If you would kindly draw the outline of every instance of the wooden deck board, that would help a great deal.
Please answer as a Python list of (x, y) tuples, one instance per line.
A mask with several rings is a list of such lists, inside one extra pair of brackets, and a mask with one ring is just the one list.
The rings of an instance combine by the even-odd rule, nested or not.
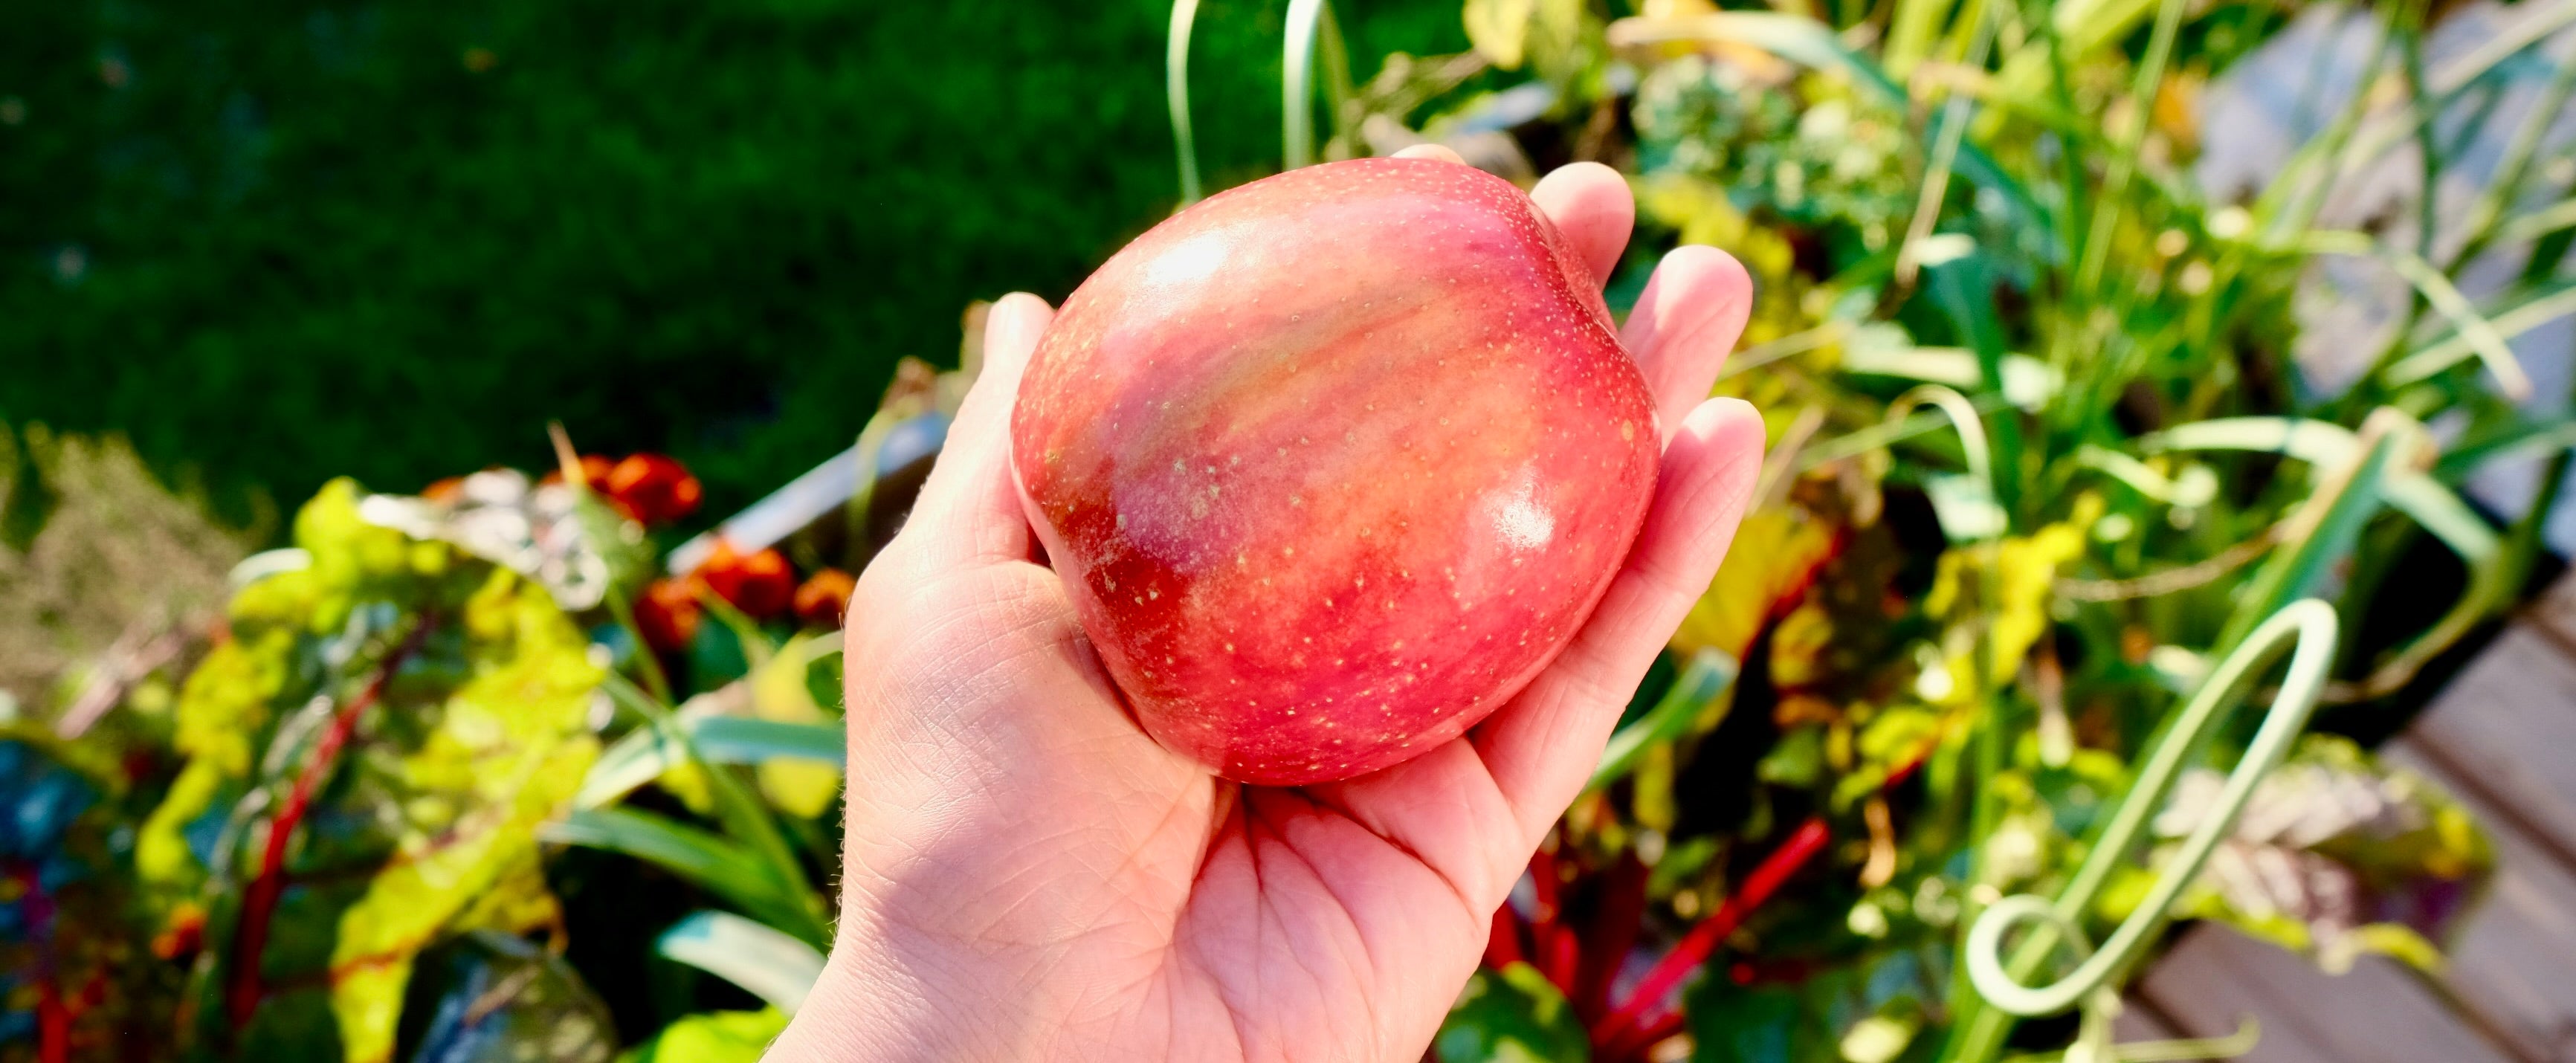
[(2576, 574), (2560, 579), (2523, 611), (2520, 620), (2557, 641), (2569, 654), (2576, 654)]
[(2576, 664), (2556, 640), (2519, 625), (2500, 635), (2411, 726), (2405, 739), (2500, 818), (2513, 820), (2561, 863), (2576, 865)]
[(2479, 817), (2496, 845), (2497, 871), (2493, 884), (2463, 921), (2454, 940), (2445, 944), (2452, 961), (2444, 975), (2455, 997), (2520, 1058), (2535, 1063), (2576, 1063), (2576, 873), (2460, 780), (2451, 777), (2403, 737), (2383, 750), (2386, 761), (2414, 769), (2460, 797)]
[(2213, 924), (2193, 928), (2131, 991), (2144, 1031), (2161, 1021), (2186, 1036), (2220, 1036), (2248, 1014), (2263, 1025), (2262, 1043), (2243, 1059), (2257, 1063), (2576, 1063), (2576, 575), (2562, 580), (2520, 615), (2382, 754), (2453, 792), (2477, 814), (2495, 842), (2499, 867), (2494, 882), (2445, 944), (2452, 961), (2436, 985), (2384, 957), (2368, 957), (2344, 976), (2327, 976), (2303, 958)]
[(2113, 1038), (2115, 1043), (2124, 1045), (2145, 1042), (2170, 1041), (2189, 1037), (2178, 1029), (2146, 1000), (2134, 997), (2125, 1002), (2123, 1010), (2113, 1021)]
[(2218, 1037), (2233, 1033), (2249, 1014), (2261, 1025), (2260, 1042), (2241, 1061), (2260, 1063), (2514, 1063), (2446, 1007), (2439, 995), (2394, 961), (2379, 956), (2364, 956), (2348, 974), (2328, 975), (2302, 957), (2213, 923), (2186, 931), (2176, 948), (2140, 982), (2136, 992), (2190, 1037)]

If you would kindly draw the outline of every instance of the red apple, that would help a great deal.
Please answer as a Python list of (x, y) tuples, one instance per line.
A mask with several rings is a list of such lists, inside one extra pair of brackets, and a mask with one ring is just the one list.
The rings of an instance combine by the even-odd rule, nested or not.
[(1581, 258), (1518, 188), (1466, 166), (1424, 160), (1372, 159), (1313, 166), (1242, 186), (1180, 212), (1121, 250), (1069, 297), (1037, 346), (1012, 415), (1013, 462), (1027, 512), (1107, 670), (1153, 738), (1242, 782), (1292, 786), (1346, 778), (1396, 764), (1459, 735), (1521, 689), (1574, 636), (1624, 559), (1653, 495), (1659, 440), (1652, 400)]

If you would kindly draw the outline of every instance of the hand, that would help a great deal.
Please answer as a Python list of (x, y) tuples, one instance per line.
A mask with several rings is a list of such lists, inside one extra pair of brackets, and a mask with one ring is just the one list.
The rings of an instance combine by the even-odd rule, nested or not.
[[(985, 364), (906, 528), (859, 580), (847, 624), (849, 758), (843, 911), (826, 973), (770, 1055), (791, 1060), (1334, 1060), (1411, 1062), (1420, 1058), (1482, 951), (1492, 918), (1548, 828), (1581, 790), (1631, 692), (1719, 564), (1756, 479), (1764, 435), (1757, 414), (1740, 400), (1703, 399), (1748, 316), (1751, 282), (1733, 258), (1708, 247), (1681, 247), (1664, 259), (1622, 333), (1657, 398), (1666, 444), (1651, 512), (1623, 568), (1577, 639), (1526, 690), (1467, 735), (1397, 767), (1345, 782), (1291, 790), (1240, 786), (1158, 746), (1123, 711), (1052, 570), (1031, 561), (1034, 547), (1009, 471), (1008, 419), (1021, 372), (1052, 312), (1032, 295), (1005, 297), (988, 316)], [(1580, 163), (1552, 173), (1532, 195), (1601, 277), (1609, 275), (1628, 239), (1634, 204), (1613, 170)]]

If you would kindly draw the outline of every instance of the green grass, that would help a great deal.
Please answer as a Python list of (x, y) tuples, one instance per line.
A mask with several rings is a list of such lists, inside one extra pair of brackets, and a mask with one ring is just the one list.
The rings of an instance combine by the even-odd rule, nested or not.
[[(745, 503), (854, 438), (899, 356), (953, 359), (963, 305), (1022, 287), (1060, 298), (1105, 254), (1167, 212), (1178, 197), (1160, 71), (1168, 8), (1158, 0), (1070, 6), (1033, 3), (894, 4), (831, 0), (341, 4), (260, 0), (56, 4), (6, 0), (0, 95), (20, 100), (22, 120), (0, 128), (0, 416), (125, 435), (164, 477), (202, 480), (236, 520), (259, 494), (292, 502), (337, 473), (397, 491), (492, 463), (542, 464), (545, 420), (560, 417), (586, 450), (666, 449), (707, 478), (710, 517)], [(1213, 188), (1276, 168), (1282, 1), (1211, 0), (1200, 13), (1196, 47), (1200, 149)], [(1465, 47), (1450, 0), (1383, 0), (1342, 10), (1363, 77), (1386, 50), (1441, 51)]]

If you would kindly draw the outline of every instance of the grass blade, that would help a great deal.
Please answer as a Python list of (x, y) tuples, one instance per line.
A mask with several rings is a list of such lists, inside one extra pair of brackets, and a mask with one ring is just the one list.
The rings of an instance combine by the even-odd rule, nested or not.
[[(1899, 287), (1909, 287), (1915, 282), (1921, 265), (1923, 242), (1931, 236), (1945, 202), (1952, 173), (1964, 140), (1973, 95), (1963, 91), (1953, 91), (1942, 112), (1931, 162), (1897, 257), (1894, 277)], [(1995, 34), (1997, 18), (1989, 14), (1983, 0), (1970, 0), (1966, 17), (1978, 19), (1962, 66), (1975, 71), (1983, 68)]]
[(2284, 417), (2252, 416), (2212, 419), (2188, 423), (2140, 438), (2139, 448), (2151, 452), (2174, 450), (2234, 450), (2279, 453), (2313, 464), (2330, 464), (2346, 460), (2357, 450), (2357, 441), (2352, 431), (2332, 422)]
[(1726, 693), (1738, 675), (1738, 664), (1719, 651), (1703, 650), (1695, 654), (1671, 690), (1648, 711), (1612, 736), (1585, 790), (1597, 790), (1625, 777), (1648, 747), (1679, 738), (1705, 706)]
[(2576, 418), (2558, 416), (2535, 422), (2518, 423), (2502, 431), (2472, 438), (2450, 448), (2436, 462), (2433, 475), (2456, 481), (2490, 461), (2539, 455), (2576, 446)]
[(2076, 287), (2089, 298), (2098, 286), (2109, 259), (2109, 247), (2119, 212), (2118, 202), (2136, 166), (2138, 154), (2149, 129), (2155, 101), (2185, 6), (2182, 0), (2161, 0), (2146, 54), (2138, 67), (2131, 92), (2133, 116), (2130, 127), (2120, 131), (2119, 148), (2111, 155), (2109, 172), (2102, 194), (2096, 198), (2094, 218), (2084, 246), (2084, 259)]
[(1910, 75), (1914, 67), (1930, 54), (1931, 44), (1941, 24), (1952, 13), (1950, 0), (1898, 0), (1891, 17), (1887, 40), (1882, 52), (1888, 68), (1901, 75)]
[(2384, 501), (2380, 482), (2401, 437), (2396, 431), (2367, 431), (2356, 441), (2362, 451), (2352, 460), (2330, 468), (2320, 485), (2291, 517), (2281, 548), (2251, 577), (2214, 649), (2221, 654), (2231, 651), (2262, 621), (2311, 593), (2328, 572), (2351, 553), (2364, 525)]
[[(803, 868), (770, 810), (733, 772), (708, 764), (703, 774), (719, 820), (733, 841), (747, 848), (750, 857), (766, 863), (769, 876), (782, 885), (805, 921), (820, 927), (827, 911), (825, 898), (804, 880)], [(602, 687), (612, 698), (638, 712), (670, 743), (676, 745), (690, 758), (705, 765), (706, 759), (669, 709), (612, 672)], [(768, 919), (775, 925), (789, 925), (777, 919)]]
[(2530, 11), (2521, 21), (2435, 71), (2427, 78), (2426, 91), (2400, 112), (2369, 123), (2353, 140), (2340, 168), (2344, 172), (2379, 157), (2447, 107), (2461, 90), (2528, 48), (2536, 46), (2561, 29), (2576, 23), (2576, 0), (2559, 0), (2534, 10), (2527, 5), (2521, 10)]
[(1902, 106), (1908, 101), (1904, 88), (1885, 69), (1850, 47), (1827, 26), (1808, 17), (1767, 12), (1729, 11), (1693, 16), (1669, 18), (1623, 18), (1608, 26), (1607, 40), (1614, 48), (1701, 41), (1721, 41), (1750, 45), (1797, 64), (1819, 70), (1841, 70), (1852, 75), (1858, 87), (1884, 102)]
[(2506, 242), (2518, 242), (2535, 238), (2576, 226), (2576, 199), (2568, 199), (2517, 217), (2503, 225), (2499, 231), (2498, 238)]
[(667, 740), (658, 729), (647, 726), (637, 728), (604, 750), (586, 775), (573, 803), (576, 809), (604, 808), (658, 778), (676, 764), (685, 762), (685, 752)]
[(824, 955), (807, 942), (764, 924), (727, 912), (702, 909), (684, 918), (656, 939), (656, 951), (664, 956), (722, 977), (792, 1016), (800, 1008), (825, 967)]
[(846, 731), (839, 723), (803, 723), (731, 716), (714, 716), (692, 721), (688, 726), (694, 744), (709, 763), (758, 764), (781, 758), (809, 760), (844, 766), (846, 759)]
[(2507, 147), (2503, 158), (2492, 172), (2487, 187), (2464, 221), (2465, 239), (2449, 263), (2453, 272), (2459, 269), (2488, 246), (2502, 217), (2519, 196), (2529, 166), (2561, 117), (2572, 92), (2576, 94), (2576, 60), (2561, 63), (2549, 83), (2533, 101)]
[(2309, 253), (2377, 256), (2415, 287), (2436, 311), (2449, 320), (2462, 338), (2496, 378), (2504, 395), (2518, 402), (2532, 395), (2533, 384), (2497, 327), (2477, 311), (2471, 301), (2437, 268), (2417, 254), (2384, 247), (2359, 232), (2326, 232), (2309, 233), (2300, 243)]
[[(2478, 347), (2468, 334), (2455, 328), (2452, 335), (2434, 344), (2421, 348), (2390, 365), (2385, 375), (2391, 385), (2400, 386), (2429, 378), (2478, 353)], [(2498, 340), (2510, 340), (2560, 317), (2576, 312), (2576, 283), (2531, 298), (2486, 320)]]
[[(1818, 443), (1801, 454), (1796, 469), (1803, 473), (1837, 461), (1928, 434), (1957, 423), (1948, 412), (1919, 411)], [(1970, 408), (1980, 413), (1991, 413), (2007, 408), (2010, 404), (2000, 394), (1984, 393), (1970, 401)]]
[(843, 767), (846, 761), (845, 730), (838, 724), (797, 723), (744, 717), (716, 716), (681, 721), (678, 725), (688, 743), (670, 740), (657, 727), (638, 727), (605, 750), (587, 774), (574, 802), (576, 809), (607, 807), (677, 766), (688, 762), (690, 745), (707, 764), (759, 765), (777, 759), (808, 760)]
[(650, 813), (621, 808), (581, 810), (540, 830), (542, 840), (616, 852), (650, 862), (714, 893), (768, 923), (785, 929), (818, 948), (829, 944), (829, 930), (820, 917), (799, 901), (798, 887), (779, 881), (763, 860), (742, 845), (698, 827)]

